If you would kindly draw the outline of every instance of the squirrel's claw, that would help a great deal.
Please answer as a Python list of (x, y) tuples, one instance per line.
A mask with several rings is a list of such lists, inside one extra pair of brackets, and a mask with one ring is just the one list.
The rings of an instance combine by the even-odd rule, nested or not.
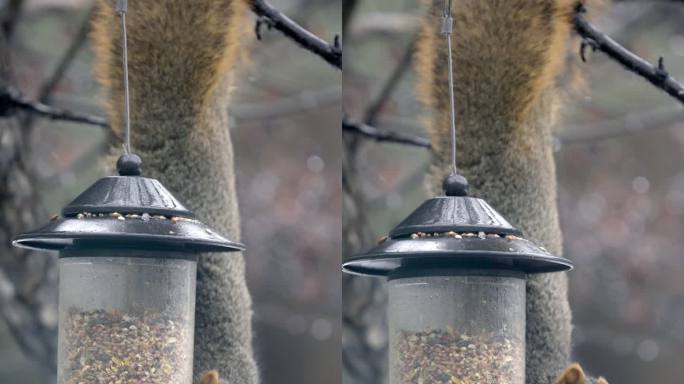
[(595, 382), (597, 384), (609, 384), (603, 377), (599, 378), (595, 381), (588, 379), (580, 365), (576, 363), (573, 363), (565, 370), (557, 380), (554, 384), (590, 384)]
[(212, 370), (203, 374), (202, 377), (198, 383), (199, 384), (219, 384), (219, 376), (218, 371), (214, 370)]

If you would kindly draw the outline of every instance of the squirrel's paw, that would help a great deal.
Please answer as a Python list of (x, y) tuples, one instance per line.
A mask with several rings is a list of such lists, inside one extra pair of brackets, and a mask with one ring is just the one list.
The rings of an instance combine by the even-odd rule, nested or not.
[(588, 378), (579, 364), (573, 363), (565, 370), (557, 380), (555, 384), (609, 384), (603, 377), (597, 378), (599, 379)]
[(203, 374), (200, 380), (197, 384), (219, 384), (219, 376), (218, 371), (214, 370), (212, 370)]

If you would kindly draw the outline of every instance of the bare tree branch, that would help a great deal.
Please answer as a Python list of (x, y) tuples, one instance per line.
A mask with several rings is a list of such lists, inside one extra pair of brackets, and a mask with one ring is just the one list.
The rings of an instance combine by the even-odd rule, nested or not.
[(354, 13), (358, 6), (359, 0), (347, 0), (343, 1), (342, 8), (343, 6), (342, 13), (342, 27), (343, 33), (346, 39), (346, 34), (348, 30), (347, 28), (349, 24), (353, 17)]
[(12, 87), (0, 87), (0, 117), (4, 117), (12, 115), (17, 110), (22, 110), (44, 117), (55, 120), (69, 121), (77, 123), (99, 126), (105, 128), (109, 128), (109, 124), (105, 118), (83, 113), (72, 112), (67, 110), (54, 107), (38, 102), (32, 100), (22, 95), (19, 91)]
[(81, 24), (76, 34), (49, 78), (42, 85), (38, 94), (37, 100), (42, 103), (46, 103), (50, 101), (50, 96), (65, 74), (72, 63), (77, 54), (85, 44), (90, 28), (90, 21), (95, 7), (93, 6), (88, 12)]
[(414, 32), (419, 29), (421, 15), (409, 14), (402, 12), (381, 12), (365, 12), (356, 17), (345, 31), (345, 36), (349, 36), (349, 39), (356, 41), (361, 41), (372, 37), (383, 36), (390, 38), (395, 38), (397, 34), (410, 33)]
[[(11, 239), (17, 234), (34, 227), (47, 215), (40, 203), (40, 198), (36, 184), (36, 170), (29, 156), (29, 140), (28, 133), (20, 127), (18, 119), (8, 114), (13, 107), (0, 101), (0, 117), (0, 131), (3, 137), (0, 141), (0, 209), (3, 213), (0, 217), (0, 279), (0, 317), (7, 325), (21, 349), (36, 362), (35, 367), (43, 369), (46, 376), (51, 376), (56, 370), (57, 322), (56, 293), (56, 258), (48, 256), (42, 253), (19, 249), (11, 246)], [(0, 29), (0, 86), (5, 87), (13, 84), (7, 37)], [(6, 99), (0, 95), (0, 99)]]
[(389, 99), (398, 85), (405, 72), (409, 69), (412, 62), (416, 40), (415, 36), (409, 45), (406, 49), (402, 57), (392, 73), (385, 83), (380, 93), (376, 99), (368, 108), (364, 120), (367, 125), (375, 125), (377, 116)]
[(622, 46), (614, 40), (599, 30), (584, 17), (586, 9), (581, 3), (577, 8), (574, 22), (577, 33), (584, 39), (580, 50), (580, 52), (584, 61), (584, 51), (587, 46), (605, 53), (612, 59), (620, 63), (628, 70), (642, 77), (658, 88), (663, 90), (676, 99), (684, 104), (684, 87), (671, 76), (669, 75), (664, 66), (663, 58), (661, 57), (657, 66), (650, 63)]
[[(41, 103), (48, 103), (51, 99), (51, 95), (59, 83), (62, 79), (73, 62), (76, 56), (83, 46), (87, 38), (88, 33), (90, 29), (90, 20), (95, 8), (93, 5), (82, 22), (76, 34), (69, 45), (51, 74), (43, 83), (40, 88), (38, 94), (37, 101)], [(23, 129), (30, 131), (33, 125), (35, 114), (26, 114), (20, 118), (20, 123)]]
[(280, 118), (301, 113), (307, 110), (318, 109), (334, 105), (339, 105), (341, 98), (341, 92), (338, 84), (331, 87), (319, 90), (307, 90), (295, 95), (282, 97), (271, 101), (243, 104), (232, 104), (229, 108), (229, 112), (231, 117), (240, 123), (248, 121), (261, 120), (267, 120)]
[(8, 39), (12, 37), (17, 20), (22, 10), (23, 4), (23, 0), (5, 0), (0, 10), (0, 27), (3, 33)]
[(678, 106), (674, 108), (660, 108), (632, 113), (613, 119), (608, 119), (604, 121), (584, 126), (573, 126), (566, 127), (554, 136), (562, 145), (593, 143), (624, 136), (630, 134), (635, 134), (647, 130), (661, 129), (671, 127), (675, 124), (684, 121), (684, 110)]
[(288, 17), (277, 10), (264, 0), (251, 0), (250, 4), (253, 11), (258, 17), (255, 29), (258, 38), (260, 39), (260, 34), (261, 26), (264, 25), (279, 31), (289, 38), (296, 42), (305, 49), (319, 56), (333, 66), (341, 70), (342, 68), (342, 49), (339, 42), (339, 36), (335, 36), (335, 41), (331, 44), (320, 38), (299, 25)]
[(408, 46), (399, 62), (384, 84), (379, 94), (366, 110), (364, 119), (364, 123), (354, 121), (345, 115), (342, 121), (342, 126), (343, 132), (351, 133), (357, 135), (380, 142), (385, 142), (417, 146), (424, 148), (431, 148), (430, 142), (425, 138), (402, 134), (386, 129), (377, 128), (372, 125), (376, 123), (378, 115), (393, 93), (412, 62), (416, 38), (414, 37)]
[[(585, 125), (575, 126), (569, 126), (554, 135), (554, 139), (563, 145), (582, 144), (598, 142), (604, 140), (612, 139), (638, 133), (644, 131), (670, 127), (679, 122), (684, 121), (684, 111), (677, 108), (661, 108), (629, 114), (625, 116)], [(344, 132), (363, 138), (385, 143), (403, 144), (422, 148), (431, 149), (422, 145), (429, 140), (419, 136), (400, 135), (399, 139), (394, 139), (395, 131), (381, 130), (372, 126), (357, 123), (347, 119), (347, 125)], [(359, 129), (359, 125), (363, 125), (363, 129)], [(417, 123), (412, 127), (419, 127)]]
[(355, 122), (346, 117), (344, 117), (342, 121), (342, 127), (343, 131), (367, 138), (379, 142), (383, 142), (408, 145), (419, 147), (427, 149), (431, 149), (431, 145), (429, 140), (421, 137), (413, 136), (400, 133), (385, 129), (377, 128), (363, 123)]

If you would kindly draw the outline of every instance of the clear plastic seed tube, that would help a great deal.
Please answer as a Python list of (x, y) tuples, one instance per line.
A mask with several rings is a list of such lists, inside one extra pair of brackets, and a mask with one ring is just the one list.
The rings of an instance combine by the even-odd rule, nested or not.
[(407, 277), (392, 277), (389, 283), (390, 378), (390, 384), (429, 383), (437, 384), (474, 383), (525, 384), (525, 276), (505, 276), (452, 274), (440, 272), (439, 277), (430, 273), (426, 276), (415, 273)]
[(94, 256), (82, 255), (60, 258), (58, 384), (97, 383), (110, 383), (191, 384), (196, 277), (196, 261), (182, 254), (156, 253), (126, 250), (100, 255)]

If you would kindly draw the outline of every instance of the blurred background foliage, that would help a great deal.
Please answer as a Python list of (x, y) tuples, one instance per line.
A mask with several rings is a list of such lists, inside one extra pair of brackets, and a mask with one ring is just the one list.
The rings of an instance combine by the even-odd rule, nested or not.
[[(684, 226), (684, 110), (680, 103), (599, 53), (588, 52), (588, 63), (581, 63), (578, 58), (579, 40), (568, 49), (568, 68), (560, 81), (567, 92), (560, 124), (556, 132), (555, 148), (559, 183), (559, 203), (565, 256), (575, 261), (577, 267), (570, 274), (570, 300), (574, 315), (574, 359), (581, 362), (590, 372), (606, 376), (611, 383), (680, 383), (684, 374)], [(362, 120), (391, 75), (411, 48), (421, 13), (420, 2), (416, 0), (360, 0), (344, 2), (349, 18), (345, 21), (344, 110), (353, 119)], [(356, 148), (356, 181), (366, 204), (365, 212), (375, 237), (383, 236), (426, 197), (422, 181), (429, 159), (428, 151), (415, 147), (366, 141)], [(684, 3), (672, 1), (632, 1), (615, 2), (599, 11), (590, 9), (593, 21), (605, 32), (634, 52), (652, 62), (663, 56), (668, 71), (681, 82), (684, 78)], [(375, 126), (424, 137), (420, 119), (426, 112), (416, 100), (414, 71), (410, 66), (376, 119)], [(384, 343), (386, 336), (371, 311), (374, 339)], [(345, 370), (347, 382), (368, 382)], [(355, 248), (348, 246), (343, 253), (347, 257)], [(351, 344), (352, 337), (345, 333), (342, 339)]]
[[(273, 30), (262, 29), (263, 40), (259, 41), (251, 33), (234, 81), (234, 96), (228, 108), (233, 120), (230, 126), (234, 140), (238, 191), (242, 216), (243, 242), (247, 244), (247, 280), (254, 301), (255, 347), (264, 383), (321, 383), (340, 376), (340, 245), (341, 208), (339, 116), (341, 112), (341, 73)], [(17, 87), (30, 98), (37, 98), (41, 89), (81, 30), (93, 4), (92, 0), (25, 0), (21, 12), (15, 21), (15, 29), (11, 43), (12, 70)], [(104, 132), (96, 127), (36, 119), (31, 139), (32, 156), (39, 174), (39, 189), (48, 212), (56, 213), (67, 202), (105, 172), (102, 153), (106, 145)], [(86, 40), (51, 95), (50, 104), (68, 109), (102, 116), (101, 102), (104, 97), (92, 74), (93, 52)], [(341, 3), (333, 0), (273, 0), (271, 4), (317, 35), (329, 41), (341, 30)], [(42, 371), (22, 354), (5, 325), (0, 320), (0, 383), (44, 384), (48, 382)], [(245, 16), (256, 20), (251, 13)]]

